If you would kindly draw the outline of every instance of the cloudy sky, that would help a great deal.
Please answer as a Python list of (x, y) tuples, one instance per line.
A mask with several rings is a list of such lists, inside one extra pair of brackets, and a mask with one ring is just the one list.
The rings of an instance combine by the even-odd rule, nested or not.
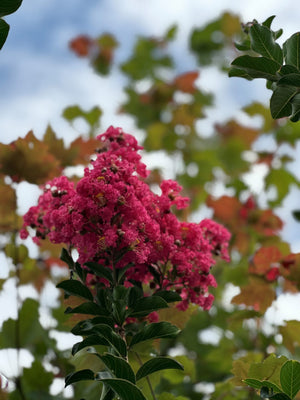
[[(78, 103), (85, 109), (98, 104), (106, 111), (102, 124), (104, 130), (109, 124), (120, 125), (128, 129), (132, 128), (127, 118), (114, 116), (114, 111), (122, 99), (120, 76), (115, 73), (111, 79), (102, 79), (92, 73), (86, 62), (76, 58), (68, 49), (68, 41), (80, 33), (84, 33), (95, 36), (107, 31), (115, 34), (121, 45), (117, 53), (117, 60), (122, 60), (128, 55), (135, 37), (140, 34), (161, 35), (172, 23), (178, 23), (180, 28), (174, 48), (175, 57), (182, 71), (194, 69), (194, 60), (186, 51), (188, 35), (192, 27), (198, 27), (217, 17), (225, 10), (239, 14), (245, 22), (255, 19), (262, 21), (272, 14), (277, 16), (274, 22), (274, 28), (284, 27), (285, 38), (299, 29), (300, 10), (295, 1), (263, 0), (242, 1), (238, 0), (216, 0), (212, 2), (200, 0), (125, 0), (52, 0), (47, 2), (39, 0), (24, 0), (20, 10), (6, 18), (11, 27), (8, 39), (0, 55), (0, 137), (2, 142), (9, 142), (33, 129), (39, 138), (43, 133), (47, 124), (51, 122), (57, 133), (68, 141), (73, 139), (75, 134), (61, 117), (61, 110), (68, 105)], [(213, 70), (202, 75), (201, 88), (213, 91), (218, 85), (222, 98), (226, 97), (226, 105), (222, 104), (213, 111), (219, 119), (234, 114), (242, 101), (246, 102), (252, 99), (267, 99), (268, 95), (263, 82), (244, 82), (239, 79), (229, 79), (223, 75), (218, 76)], [(244, 100), (241, 94), (247, 90), (248, 99)]]
[[(275, 29), (284, 28), (283, 40), (300, 29), (300, 9), (296, 1), (292, 0), (204, 0), (49, 0), (24, 0), (21, 8), (14, 14), (6, 18), (11, 27), (8, 38), (0, 54), (0, 142), (8, 143), (32, 129), (37, 137), (42, 136), (48, 123), (51, 123), (58, 135), (68, 142), (78, 136), (60, 116), (64, 107), (75, 104), (87, 109), (97, 105), (105, 110), (102, 126), (103, 131), (111, 124), (124, 127), (129, 132), (133, 127), (131, 119), (113, 114), (124, 98), (121, 89), (123, 81), (116, 71), (110, 79), (103, 79), (95, 75), (84, 60), (77, 59), (68, 49), (68, 42), (77, 35), (83, 33), (96, 36), (104, 32), (111, 32), (118, 38), (120, 45), (116, 55), (117, 60), (124, 60), (130, 51), (136, 35), (161, 35), (172, 23), (178, 23), (180, 27), (173, 51), (181, 72), (195, 68), (194, 59), (186, 51), (189, 32), (195, 27), (200, 27), (226, 10), (239, 14), (244, 22), (256, 19), (261, 22), (271, 15), (277, 15), (273, 25)], [(237, 114), (239, 108), (253, 100), (267, 101), (269, 95), (262, 81), (249, 82), (237, 79), (229, 79), (213, 70), (201, 72), (200, 87), (214, 93), (218, 87), (219, 94), (216, 99), (215, 118), (223, 120)], [(285, 235), (296, 244), (295, 251), (300, 251), (299, 233), (299, 226), (289, 225), (289, 232)], [(297, 193), (289, 200), (295, 209), (299, 205)], [(299, 307), (292, 307), (296, 314), (287, 316), (291, 318), (299, 318)], [(285, 210), (280, 210), (286, 221), (290, 219), (290, 214), (285, 216)], [(6, 309), (3, 295), (1, 310)], [(205, 125), (208, 130), (210, 121), (210, 115)], [(285, 309), (285, 305), (277, 304), (280, 309)], [(2, 310), (1, 321), (6, 317)], [(276, 314), (271, 319), (276, 320)]]

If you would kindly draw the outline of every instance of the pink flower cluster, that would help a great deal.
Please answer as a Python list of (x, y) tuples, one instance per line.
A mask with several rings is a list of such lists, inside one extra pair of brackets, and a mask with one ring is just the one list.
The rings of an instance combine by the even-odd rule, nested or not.
[(79, 257), (78, 262), (83, 264), (89, 261), (98, 262), (110, 268), (121, 268), (129, 264), (133, 265), (127, 270), (124, 285), (130, 285), (135, 281), (147, 284), (153, 290), (176, 290), (184, 300), (178, 306), (182, 309), (186, 309), (190, 301), (206, 309), (210, 308), (214, 297), (208, 293), (209, 286), (216, 286), (216, 282), (209, 269), (215, 264), (214, 255), (220, 255), (225, 261), (229, 259), (227, 250), (230, 234), (225, 228), (207, 218), (198, 224), (179, 221), (177, 217), (172, 211), (172, 206), (181, 209), (187, 207), (189, 199), (180, 195), (181, 188), (176, 181), (166, 180), (161, 183), (161, 195), (154, 194), (144, 179), (149, 173), (138, 152), (141, 148), (133, 136), (126, 134), (119, 128), (110, 127), (106, 133), (98, 136), (101, 145), (96, 158), (84, 172), (84, 177), (75, 185), (65, 176), (53, 179), (44, 186), (44, 192), (40, 197), (37, 206), (31, 208), (24, 217), (24, 224), (21, 234), (22, 239), (28, 237), (28, 227), (34, 228), (36, 235), (33, 240), (37, 243), (47, 237), (54, 243), (63, 243), (78, 250)]

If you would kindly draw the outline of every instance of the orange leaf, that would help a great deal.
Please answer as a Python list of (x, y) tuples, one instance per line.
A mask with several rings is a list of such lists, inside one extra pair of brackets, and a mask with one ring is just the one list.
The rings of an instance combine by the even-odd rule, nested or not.
[(195, 86), (195, 82), (199, 75), (199, 72), (195, 71), (191, 71), (193, 72), (188, 72), (180, 75), (176, 77), (174, 83), (178, 90), (184, 92), (193, 94), (197, 89)]

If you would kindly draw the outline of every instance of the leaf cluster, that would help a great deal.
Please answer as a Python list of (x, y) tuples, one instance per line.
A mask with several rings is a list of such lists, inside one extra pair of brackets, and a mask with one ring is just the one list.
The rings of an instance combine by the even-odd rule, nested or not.
[(271, 16), (260, 25), (256, 20), (250, 23), (245, 26), (245, 38), (243, 42), (235, 45), (239, 50), (249, 52), (250, 54), (240, 56), (232, 62), (232, 66), (229, 72), (229, 77), (239, 77), (251, 80), (258, 78), (262, 78), (267, 80), (267, 87), (273, 91), (270, 101), (270, 106), (272, 117), (276, 119), (284, 117), (290, 117), (291, 122), (297, 122), (300, 118), (300, 49), (300, 32), (294, 34), (284, 42), (282, 48), (276, 41), (282, 34), (283, 30), (273, 31), (270, 27), (275, 16)]
[[(64, 248), (61, 257), (75, 272), (70, 279), (59, 283), (57, 287), (64, 290), (66, 297), (73, 296), (86, 300), (75, 308), (68, 307), (64, 313), (71, 314), (93, 315), (93, 318), (83, 319), (76, 324), (71, 331), (73, 334), (83, 336), (83, 340), (75, 344), (72, 349), (73, 357), (79, 352), (85, 351), (101, 360), (101, 370), (94, 371), (90, 369), (85, 369), (70, 373), (65, 380), (66, 386), (76, 382), (90, 380), (103, 383), (102, 398), (108, 400), (117, 397), (125, 400), (134, 398), (139, 399), (146, 399), (138, 385), (152, 373), (167, 369), (183, 369), (182, 365), (175, 360), (167, 357), (153, 357), (142, 363), (136, 372), (130, 365), (129, 358), (132, 353), (136, 354), (135, 347), (151, 340), (174, 338), (180, 333), (179, 329), (168, 322), (148, 323), (145, 319), (149, 314), (160, 309), (168, 307), (168, 303), (182, 300), (176, 292), (160, 291), (151, 296), (145, 297), (141, 286), (124, 287), (121, 283), (127, 268), (126, 266), (116, 274), (109, 268), (97, 263), (87, 262), (83, 268), (78, 263), (74, 263), (69, 253)], [(108, 286), (100, 285), (92, 292), (85, 283), (86, 277), (88, 273), (103, 279), (108, 282)], [(133, 317), (137, 322), (131, 322)], [(101, 347), (101, 352), (95, 349)], [(74, 279), (75, 274), (79, 279)]]

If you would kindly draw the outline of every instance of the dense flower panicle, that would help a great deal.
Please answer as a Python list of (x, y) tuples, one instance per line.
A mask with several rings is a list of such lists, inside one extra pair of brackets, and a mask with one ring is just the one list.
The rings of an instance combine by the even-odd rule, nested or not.
[[(215, 264), (214, 255), (219, 255), (225, 260), (229, 260), (227, 248), (230, 234), (224, 227), (206, 218), (198, 224), (179, 221), (171, 209), (174, 205), (178, 210), (187, 207), (189, 199), (180, 195), (181, 188), (176, 181), (166, 180), (161, 183), (161, 195), (154, 194), (144, 180), (149, 173), (138, 152), (141, 148), (133, 136), (126, 134), (119, 128), (110, 127), (106, 133), (98, 136), (102, 146), (91, 166), (86, 168), (83, 177), (76, 186), (64, 176), (52, 180), (44, 186), (44, 193), (40, 196), (37, 206), (31, 208), (24, 217), (24, 225), (20, 236), (25, 239), (28, 235), (28, 227), (34, 228), (36, 234), (33, 240), (37, 243), (48, 236), (53, 243), (63, 243), (77, 249), (79, 256), (78, 262), (83, 264), (89, 261), (98, 262), (112, 269), (132, 265), (127, 271), (124, 285), (129, 286), (135, 281), (147, 284), (154, 290), (176, 290), (184, 300), (178, 306), (185, 310), (190, 302), (198, 304), (205, 309), (210, 308), (214, 297), (208, 293), (208, 288), (216, 285), (215, 279), (210, 273), (210, 268)], [(95, 277), (88, 276), (89, 284), (95, 284)]]

